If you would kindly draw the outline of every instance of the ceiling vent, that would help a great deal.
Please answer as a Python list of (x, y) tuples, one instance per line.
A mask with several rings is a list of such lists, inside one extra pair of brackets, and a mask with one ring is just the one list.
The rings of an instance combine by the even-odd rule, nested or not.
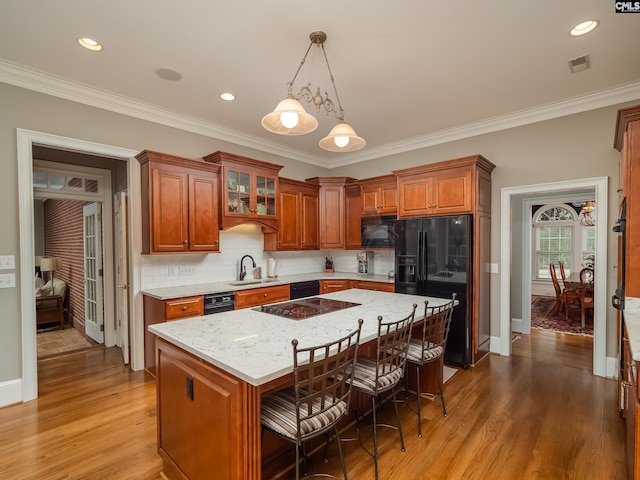
[(590, 63), (588, 54), (572, 59), (568, 61), (571, 73), (576, 73), (590, 68)]

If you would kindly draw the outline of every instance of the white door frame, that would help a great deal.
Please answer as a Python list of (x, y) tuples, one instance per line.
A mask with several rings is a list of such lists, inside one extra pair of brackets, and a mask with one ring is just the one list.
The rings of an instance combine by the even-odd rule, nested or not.
[[(500, 273), (500, 321), (499, 354), (506, 356), (511, 356), (511, 316), (510, 299), (511, 287), (510, 283), (512, 254), (511, 237), (512, 226), (511, 221), (512, 196), (528, 194), (549, 194), (581, 189), (595, 188), (596, 214), (596, 249), (595, 258), (596, 264), (607, 265), (608, 226), (607, 220), (608, 204), (608, 177), (591, 178), (513, 187), (501, 188), (500, 241), (501, 248), (500, 261), (502, 267)], [(595, 300), (594, 325), (593, 374), (599, 376), (606, 376), (606, 338), (607, 316), (607, 275), (597, 275), (594, 280)], [(529, 280), (523, 278), (523, 284)]]
[(38, 395), (37, 374), (37, 358), (35, 308), (33, 297), (34, 247), (33, 201), (33, 161), (32, 146), (37, 145), (108, 157), (127, 161), (128, 179), (128, 186), (130, 194), (130, 215), (129, 219), (130, 243), (129, 248), (131, 261), (130, 268), (131, 275), (130, 304), (132, 308), (132, 356), (131, 369), (136, 370), (144, 369), (144, 342), (142, 297), (140, 293), (141, 279), (141, 245), (142, 241), (141, 228), (141, 192), (140, 167), (135, 157), (138, 151), (23, 129), (17, 129), (18, 208), (19, 210), (20, 298), (22, 317), (22, 402), (36, 399)]
[[(532, 205), (544, 205), (558, 203), (565, 203), (573, 201), (580, 201), (593, 200), (595, 194), (591, 193), (587, 194), (581, 191), (578, 193), (548, 195), (533, 197), (524, 199), (522, 217), (524, 219), (523, 234), (523, 266), (522, 273), (523, 277), (522, 290), (522, 334), (530, 334), (531, 326), (531, 310), (530, 306), (532, 293), (532, 280), (533, 276), (532, 271), (534, 262), (533, 257), (532, 237), (533, 233), (531, 210)], [(550, 285), (551, 293), (554, 288)]]

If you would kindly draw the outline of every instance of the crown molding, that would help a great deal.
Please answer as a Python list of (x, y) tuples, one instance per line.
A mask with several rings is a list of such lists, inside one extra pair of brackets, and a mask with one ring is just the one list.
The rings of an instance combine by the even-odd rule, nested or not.
[(170, 127), (258, 150), (329, 169), (353, 164), (490, 133), (640, 99), (640, 81), (590, 94), (513, 113), (438, 131), (425, 135), (342, 156), (335, 160), (328, 160), (315, 156), (228, 128), (89, 86), (53, 75), (0, 60), (0, 81), (12, 85)]
[(329, 168), (335, 168), (374, 159), (398, 154), (494, 132), (566, 116), (587, 111), (619, 104), (640, 99), (640, 81), (597, 92), (509, 114), (438, 131), (426, 135), (413, 138), (352, 154), (330, 162)]

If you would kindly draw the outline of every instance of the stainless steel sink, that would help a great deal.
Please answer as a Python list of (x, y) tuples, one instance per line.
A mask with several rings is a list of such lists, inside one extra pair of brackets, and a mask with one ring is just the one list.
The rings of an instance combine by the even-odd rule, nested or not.
[(268, 278), (266, 279), (251, 279), (239, 281), (235, 281), (227, 282), (229, 285), (236, 286), (250, 285), (261, 284), (265, 284), (279, 281), (276, 279), (272, 279)]

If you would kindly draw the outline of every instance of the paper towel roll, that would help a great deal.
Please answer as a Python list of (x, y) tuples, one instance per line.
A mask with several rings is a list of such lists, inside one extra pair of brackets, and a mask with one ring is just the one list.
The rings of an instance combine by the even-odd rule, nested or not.
[(276, 277), (277, 275), (277, 260), (273, 258), (269, 258), (268, 260), (267, 271), (267, 276), (270, 277)]

